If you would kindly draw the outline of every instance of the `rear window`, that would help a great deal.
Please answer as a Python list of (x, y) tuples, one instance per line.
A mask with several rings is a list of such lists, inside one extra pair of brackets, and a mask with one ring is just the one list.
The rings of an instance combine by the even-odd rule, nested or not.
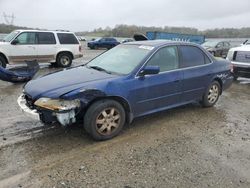
[(205, 55), (203, 51), (196, 47), (192, 46), (180, 46), (179, 48), (181, 55), (181, 61), (180, 66), (181, 68), (197, 66), (207, 64), (205, 63), (210, 63), (210, 61), (206, 55)]
[(57, 34), (60, 44), (79, 44), (78, 40), (77, 39), (74, 35), (75, 34), (69, 33), (59, 33)]
[(53, 33), (45, 32), (38, 32), (37, 35), (38, 39), (38, 43), (41, 44), (56, 44), (56, 41)]

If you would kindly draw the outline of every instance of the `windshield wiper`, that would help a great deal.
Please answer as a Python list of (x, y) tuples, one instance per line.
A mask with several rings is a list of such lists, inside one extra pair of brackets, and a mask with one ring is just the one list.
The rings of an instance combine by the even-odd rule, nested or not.
[(111, 72), (101, 67), (97, 66), (86, 66), (88, 67), (96, 70), (105, 72), (109, 74), (113, 74)]

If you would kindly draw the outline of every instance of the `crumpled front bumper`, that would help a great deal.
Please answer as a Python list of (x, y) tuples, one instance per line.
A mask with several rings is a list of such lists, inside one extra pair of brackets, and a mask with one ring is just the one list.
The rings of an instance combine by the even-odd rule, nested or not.
[(19, 96), (17, 100), (18, 105), (20, 106), (21, 110), (34, 119), (39, 120), (40, 120), (40, 116), (36, 109), (30, 109), (26, 104), (26, 100), (24, 94), (23, 94)]
[(41, 121), (46, 124), (50, 124), (54, 122), (58, 122), (62, 125), (64, 126), (72, 124), (76, 122), (76, 116), (77, 114), (76, 109), (77, 107), (70, 110), (58, 112), (53, 111), (44, 109), (39, 110), (39, 112), (35, 109), (31, 109), (28, 105), (27, 107), (27, 102), (23, 93), (22, 95), (18, 97), (17, 101), (21, 109), (21, 110), (34, 119)]

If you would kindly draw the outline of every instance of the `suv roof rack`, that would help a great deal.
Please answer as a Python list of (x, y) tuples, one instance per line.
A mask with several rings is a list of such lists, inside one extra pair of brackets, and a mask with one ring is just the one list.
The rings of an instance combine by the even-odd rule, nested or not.
[(68, 30), (54, 30), (56, 31), (67, 32), (71, 32)]

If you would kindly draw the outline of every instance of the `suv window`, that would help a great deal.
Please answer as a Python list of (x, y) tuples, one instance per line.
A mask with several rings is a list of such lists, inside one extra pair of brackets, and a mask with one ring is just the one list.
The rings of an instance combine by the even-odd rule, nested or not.
[(56, 42), (54, 34), (49, 32), (39, 32), (37, 33), (38, 43), (41, 44), (56, 44)]
[(160, 72), (162, 72), (176, 69), (179, 67), (178, 52), (177, 47), (175, 46), (169, 46), (171, 47), (166, 47), (162, 48), (154, 54), (152, 58), (148, 61), (147, 66), (159, 66), (160, 68)]
[(221, 42), (217, 44), (216, 47), (218, 48), (222, 48), (223, 47), (223, 43)]
[(60, 44), (79, 44), (79, 43), (75, 36), (73, 35), (75, 34), (69, 33), (58, 33), (57, 35), (59, 39)]
[(16, 39), (18, 42), (18, 44), (35, 44), (36, 42), (36, 33), (34, 32), (25, 32), (21, 33), (18, 37), (17, 35)]

